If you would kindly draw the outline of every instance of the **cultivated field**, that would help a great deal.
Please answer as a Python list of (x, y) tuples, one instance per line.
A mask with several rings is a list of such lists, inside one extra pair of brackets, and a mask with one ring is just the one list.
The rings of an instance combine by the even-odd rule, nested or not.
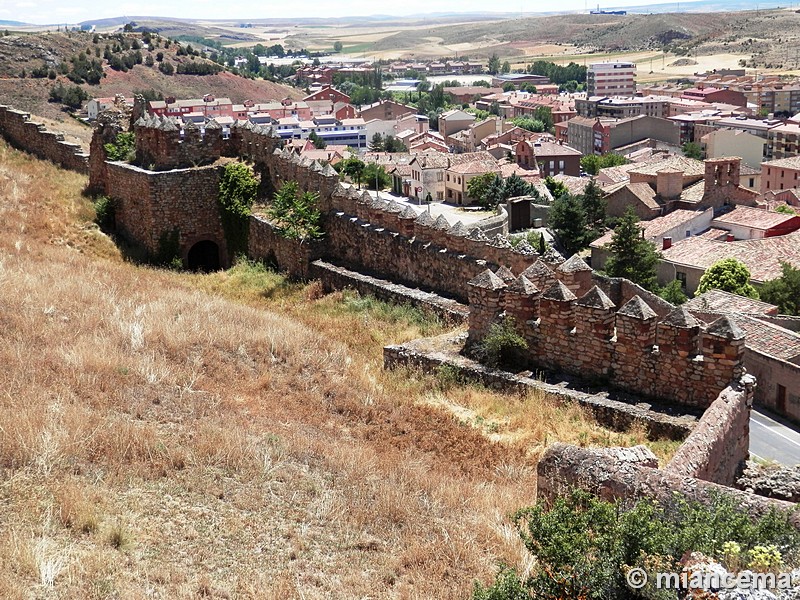
[[(560, 439), (582, 444), (630, 444), (642, 441), (642, 433), (616, 434), (598, 427), (574, 407), (559, 407), (543, 397), (509, 397), (415, 372), (383, 372), (381, 346), (444, 330), (441, 324), (419, 313), (340, 293), (321, 298), (317, 284), (293, 284), (255, 264), (243, 263), (228, 272), (200, 275), (153, 270), (126, 262), (117, 247), (91, 224), (93, 206), (79, 194), (87, 180), (0, 145), (0, 284), (3, 290), (0, 326), (0, 598), (52, 598), (450, 598), (468, 597), (473, 579), (490, 581), (500, 562), (519, 565), (524, 553), (505, 516), (534, 499), (536, 460), (546, 445)], [(676, 444), (656, 443), (652, 446), (665, 460)]]

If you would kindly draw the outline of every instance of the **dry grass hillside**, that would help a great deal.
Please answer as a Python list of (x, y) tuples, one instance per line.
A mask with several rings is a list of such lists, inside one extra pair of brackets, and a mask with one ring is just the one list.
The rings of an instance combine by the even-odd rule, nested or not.
[[(412, 372), (384, 372), (381, 368), (381, 345), (441, 331), (442, 325), (418, 313), (341, 293), (319, 298), (317, 285), (292, 284), (259, 266), (243, 263), (229, 271), (205, 276), (143, 268), (123, 261), (117, 248), (91, 224), (93, 206), (80, 194), (85, 178), (30, 158), (0, 143), (0, 383), (0, 598), (75, 598), (461, 598), (468, 597), (474, 579), (490, 580), (500, 561), (520, 565), (524, 553), (505, 515), (531, 502), (535, 492), (535, 462), (545, 445), (559, 439), (585, 444), (630, 444), (643, 440), (640, 432), (617, 434), (599, 428), (574, 407), (560, 407), (543, 397), (510, 397)], [(656, 443), (653, 448), (666, 458), (675, 444)]]

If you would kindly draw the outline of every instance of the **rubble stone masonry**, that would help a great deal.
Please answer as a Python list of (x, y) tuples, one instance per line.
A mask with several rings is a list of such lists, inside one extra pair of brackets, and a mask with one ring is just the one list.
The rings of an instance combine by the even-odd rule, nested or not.
[[(590, 268), (574, 257), (553, 271), (541, 263), (533, 264), (509, 285), (489, 269), (469, 282), (470, 317), (468, 347), (479, 344), (489, 332), (491, 325), (504, 317), (512, 317), (515, 328), (528, 344), (526, 357), (531, 366), (574, 374), (590, 380), (597, 380), (642, 396), (704, 409), (716, 400), (720, 392), (743, 374), (744, 334), (728, 317), (722, 317), (704, 329), (684, 308), (676, 308), (662, 319), (639, 295), (635, 295), (619, 308), (599, 286), (585, 287), (592, 282)], [(575, 282), (588, 272), (590, 279)], [(568, 284), (581, 295), (577, 297)]]
[(42, 124), (30, 120), (30, 114), (22, 111), (16, 110), (8, 106), (0, 105), (0, 133), (9, 143), (17, 148), (54, 163), (64, 168), (85, 174), (89, 172), (88, 155), (82, 151), (79, 145), (64, 141), (63, 134), (50, 131)]

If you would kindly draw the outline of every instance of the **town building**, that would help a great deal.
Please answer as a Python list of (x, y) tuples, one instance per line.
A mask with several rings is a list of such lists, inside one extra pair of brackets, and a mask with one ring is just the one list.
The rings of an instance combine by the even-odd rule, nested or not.
[(794, 156), (795, 157), (786, 158), (763, 162), (761, 166), (761, 190), (762, 194), (770, 191), (775, 191), (800, 187), (800, 157)]
[(587, 96), (633, 96), (636, 92), (636, 65), (631, 62), (606, 62), (590, 64), (587, 70), (587, 80), (586, 84)]
[(575, 117), (566, 122), (561, 129), (562, 135), (556, 137), (584, 154), (604, 154), (643, 140), (651, 139), (677, 146), (680, 141), (680, 129), (677, 123), (664, 119), (642, 115), (626, 119), (612, 119)]
[(576, 177), (580, 177), (580, 159), (582, 155), (579, 151), (571, 147), (541, 138), (529, 140), (523, 140), (518, 142), (515, 149), (516, 163), (526, 169), (536, 169), (542, 178), (562, 174)]

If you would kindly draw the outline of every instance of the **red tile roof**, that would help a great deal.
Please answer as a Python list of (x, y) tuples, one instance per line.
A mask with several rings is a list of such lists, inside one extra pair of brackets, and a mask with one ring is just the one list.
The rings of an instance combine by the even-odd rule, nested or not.
[(663, 259), (681, 265), (704, 269), (725, 258), (736, 258), (747, 266), (751, 273), (751, 278), (757, 282), (763, 282), (780, 277), (782, 273), (781, 262), (786, 262), (800, 269), (800, 231), (786, 235), (759, 239), (724, 242), (710, 240), (700, 236), (692, 237), (675, 242), (672, 247), (662, 252)]

